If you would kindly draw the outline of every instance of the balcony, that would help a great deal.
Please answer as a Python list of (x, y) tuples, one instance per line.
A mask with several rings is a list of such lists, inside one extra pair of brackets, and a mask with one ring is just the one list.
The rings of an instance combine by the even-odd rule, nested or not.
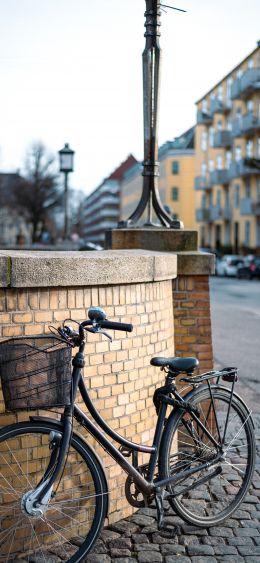
[(206, 190), (211, 188), (211, 185), (208, 178), (205, 176), (198, 176), (194, 178), (196, 179), (195, 180), (194, 184), (195, 190)]
[(241, 137), (242, 135), (242, 119), (240, 118), (236, 118), (232, 123), (232, 131), (231, 133), (232, 137)]
[(251, 68), (246, 70), (242, 76), (234, 81), (231, 87), (231, 99), (238, 99), (246, 97), (250, 95), (255, 91), (260, 89), (260, 68)]
[(209, 220), (209, 209), (203, 208), (200, 208), (196, 209), (196, 221), (199, 222), (208, 222)]
[(232, 210), (230, 206), (228, 205), (226, 205), (222, 210), (222, 218), (226, 221), (230, 221), (232, 218)]
[(230, 111), (232, 105), (230, 100), (227, 100), (224, 102), (217, 97), (213, 98), (212, 97), (210, 104), (210, 112), (211, 114), (218, 113), (224, 114)]
[(230, 179), (229, 178), (229, 173), (228, 169), (218, 169), (220, 170), (215, 170), (210, 173), (210, 184), (213, 185), (224, 184), (228, 184)]
[(255, 202), (252, 202), (252, 214), (259, 217), (260, 215), (260, 200), (259, 200)]
[(217, 205), (218, 206), (211, 206), (209, 210), (209, 220), (211, 221), (215, 221), (222, 218), (222, 216), (221, 207)]
[(233, 161), (230, 166), (229, 173), (230, 180), (231, 179), (236, 178), (242, 176), (259, 175), (260, 173), (260, 167), (258, 168), (252, 164), (251, 163), (255, 162), (259, 162), (259, 160), (255, 159), (245, 159), (245, 158), (238, 161)]
[(197, 113), (197, 124), (200, 125), (209, 125), (211, 124), (213, 120), (213, 116), (208, 112), (202, 111), (203, 110), (198, 110)]
[(241, 129), (243, 134), (252, 134), (256, 131), (260, 130), (260, 117), (256, 117), (252, 112), (247, 112), (249, 113), (244, 114), (242, 118)]
[(240, 200), (240, 215), (251, 215), (252, 213), (252, 199), (247, 197)]
[(229, 147), (232, 145), (232, 139), (231, 132), (227, 130), (222, 130), (218, 131), (214, 134), (213, 145), (214, 148)]

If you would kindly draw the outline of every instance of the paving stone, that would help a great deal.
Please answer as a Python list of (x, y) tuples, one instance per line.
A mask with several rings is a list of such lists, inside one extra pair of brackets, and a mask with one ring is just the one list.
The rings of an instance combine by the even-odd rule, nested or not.
[(221, 545), (217, 545), (219, 546), (214, 546), (214, 551), (215, 555), (237, 555), (238, 551), (235, 546)]
[(120, 533), (113, 531), (109, 529), (104, 529), (101, 534), (100, 537), (106, 544), (108, 540), (109, 541), (113, 539), (115, 539), (120, 537)]
[(152, 540), (153, 544), (166, 544), (170, 543), (172, 544), (176, 544), (178, 543), (178, 539), (177, 535), (171, 538), (163, 536), (163, 535), (158, 532), (152, 535)]
[(231, 528), (226, 527), (222, 527), (218, 526), (220, 527), (211, 527), (209, 530), (209, 534), (213, 536), (226, 537), (231, 537), (233, 536), (233, 532)]
[(163, 555), (171, 555), (176, 554), (174, 555), (184, 554), (185, 552), (185, 547), (182, 545), (164, 544), (163, 543), (160, 547), (160, 550)]
[(138, 514), (139, 514), (152, 517), (155, 519), (157, 519), (157, 512), (156, 508), (144, 507), (140, 509), (139, 508)]
[(125, 537), (126, 536), (129, 536), (134, 533), (135, 533), (139, 530), (138, 526), (134, 523), (129, 521), (124, 520), (120, 520), (122, 521), (109, 525), (108, 529), (119, 533), (123, 533)]
[(101, 555), (95, 554), (91, 554), (86, 557), (85, 561), (91, 563), (110, 563), (111, 561), (111, 557), (105, 554), (99, 554)]
[(162, 562), (163, 560), (162, 555), (159, 553), (155, 551), (151, 552), (140, 552), (138, 555), (138, 561), (141, 563), (153, 563)]
[(247, 556), (256, 555), (260, 556), (260, 546), (255, 546), (251, 545), (253, 546), (238, 546), (238, 550), (240, 555), (243, 556)]
[(182, 535), (181, 537), (180, 535), (179, 542), (182, 544), (187, 546), (191, 544), (198, 544), (199, 542), (199, 538), (197, 536), (193, 535), (187, 535), (189, 536)]
[(259, 530), (255, 528), (242, 528), (242, 527), (234, 530), (235, 534), (238, 536), (246, 536), (250, 537), (259, 536), (260, 534)]
[(198, 527), (185, 524), (181, 526), (181, 527), (183, 534), (193, 534), (197, 536), (201, 536), (208, 535), (208, 531), (206, 529), (198, 528)]
[(132, 541), (135, 543), (139, 543), (143, 544), (145, 543), (149, 543), (149, 539), (146, 537), (148, 536), (142, 533), (138, 533), (140, 534), (133, 534), (132, 537)]
[(202, 541), (203, 541), (204, 544), (215, 546), (216, 545), (222, 545), (222, 544), (226, 545), (225, 542), (225, 540), (221, 537), (205, 536)]
[(119, 549), (131, 549), (132, 545), (131, 539), (128, 537), (122, 537), (114, 539), (113, 539), (109, 541), (109, 545), (108, 543), (110, 549), (114, 548)]
[(256, 545), (260, 545), (260, 536), (258, 537), (254, 537), (253, 540)]
[(214, 555), (214, 551), (213, 547), (208, 545), (202, 544), (198, 545), (188, 545), (187, 547), (188, 555), (192, 556), (199, 555), (206, 556), (210, 555)]
[(97, 540), (92, 551), (94, 553), (103, 554), (108, 553), (108, 550), (103, 541), (99, 540)]
[(243, 527), (248, 527), (257, 528), (259, 526), (260, 528), (260, 522), (256, 519), (252, 518), (251, 520), (241, 520), (240, 523), (242, 526)]
[(116, 563), (136, 563), (137, 559), (130, 557), (119, 557), (115, 559)]
[(131, 556), (131, 551), (127, 549), (123, 549), (111, 548), (110, 553), (111, 557), (113, 558), (122, 557), (126, 557)]
[(183, 556), (178, 556), (177, 560), (176, 557), (177, 556), (166, 556), (165, 561), (165, 563), (177, 563), (175, 562), (182, 563), (191, 563), (191, 559), (189, 557)]
[[(228, 544), (236, 546), (239, 545), (253, 545), (253, 539), (250, 537), (234, 537), (232, 538), (227, 538), (227, 540)], [(256, 539), (255, 537), (254, 540)]]
[(191, 558), (192, 563), (217, 563), (217, 559), (215, 557), (203, 556), (195, 556)]
[(136, 514), (131, 517), (131, 522), (133, 522), (139, 526), (150, 526), (154, 524), (155, 523), (155, 519), (145, 515), (140, 514)]
[(159, 553), (159, 545), (153, 544), (138, 544), (135, 546), (135, 550), (138, 552), (143, 551), (158, 551)]

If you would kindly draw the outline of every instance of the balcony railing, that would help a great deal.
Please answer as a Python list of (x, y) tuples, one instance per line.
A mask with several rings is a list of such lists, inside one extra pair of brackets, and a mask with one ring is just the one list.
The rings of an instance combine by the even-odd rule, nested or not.
[(252, 93), (256, 90), (260, 90), (260, 68), (251, 68), (246, 70), (242, 76), (234, 81), (231, 87), (231, 99), (238, 99), (246, 97)]
[(229, 173), (228, 169), (218, 169), (220, 170), (215, 170), (210, 173), (210, 184), (212, 185), (221, 184), (225, 184), (229, 183), (230, 178), (229, 177)]
[(242, 119), (240, 118), (236, 118), (232, 123), (232, 129), (231, 133), (232, 137), (238, 137), (242, 136)]
[(210, 104), (210, 112), (211, 114), (218, 113), (225, 113), (229, 112), (232, 106), (232, 104), (230, 100), (228, 100), (224, 101), (224, 102), (217, 97), (213, 98), (212, 97)]
[(230, 179), (236, 178), (241, 176), (258, 175), (260, 174), (260, 170), (253, 166), (251, 166), (247, 163), (248, 159), (240, 159), (242, 160), (230, 162), (232, 163), (231, 164), (229, 170), (229, 175)]
[(240, 200), (240, 214), (243, 215), (251, 215), (252, 213), (252, 199), (247, 197)]
[(222, 216), (224, 220), (229, 221), (232, 219), (232, 210), (230, 206), (228, 205), (226, 205), (222, 210)]
[(211, 188), (211, 185), (208, 178), (205, 176), (198, 176), (194, 178), (196, 179), (195, 180), (194, 184), (195, 190), (206, 190)]
[(209, 209), (203, 208), (200, 208), (196, 209), (196, 221), (199, 222), (208, 222), (209, 220)]
[(211, 124), (213, 120), (213, 116), (208, 112), (202, 111), (203, 110), (198, 110), (197, 113), (197, 124), (200, 125), (209, 125)]
[(211, 206), (209, 210), (209, 220), (211, 221), (215, 221), (222, 218), (222, 216), (221, 207), (217, 205), (218, 206)]
[(232, 139), (231, 132), (228, 130), (221, 130), (219, 131), (218, 131), (214, 134), (213, 145), (214, 148), (226, 147), (230, 147), (232, 144)]
[(242, 118), (241, 129), (243, 134), (250, 134), (260, 129), (260, 117), (256, 117), (252, 112), (247, 112), (249, 113), (244, 114)]

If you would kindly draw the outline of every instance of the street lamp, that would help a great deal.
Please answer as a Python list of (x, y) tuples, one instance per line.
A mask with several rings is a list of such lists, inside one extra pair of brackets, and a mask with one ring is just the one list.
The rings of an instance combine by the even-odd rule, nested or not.
[(68, 211), (68, 174), (73, 171), (73, 167), (74, 151), (70, 149), (69, 145), (67, 142), (59, 152), (60, 166), (60, 172), (64, 172), (64, 239), (68, 241), (69, 235)]

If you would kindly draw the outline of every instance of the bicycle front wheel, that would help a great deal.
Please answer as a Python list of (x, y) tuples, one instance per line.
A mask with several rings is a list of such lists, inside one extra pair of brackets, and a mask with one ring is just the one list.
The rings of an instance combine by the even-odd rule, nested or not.
[(164, 433), (161, 450), (160, 470), (162, 477), (166, 477), (194, 469), (199, 470), (187, 476), (168, 489), (171, 495), (169, 502), (177, 513), (190, 524), (205, 527), (219, 524), (232, 514), (239, 507), (247, 492), (253, 475), (255, 459), (255, 444), (253, 423), (251, 417), (243, 403), (237, 395), (233, 395), (232, 401), (230, 390), (219, 387), (212, 387), (212, 397), (208, 387), (204, 387), (189, 395), (189, 401), (196, 409), (197, 415), (203, 426), (202, 428), (188, 412), (179, 411), (170, 418)]
[(52, 494), (46, 502), (46, 507), (42, 502), (39, 511), (31, 506), (28, 499), (35, 486), (39, 485), (49, 463), (51, 453), (49, 445), (49, 435), (54, 430), (59, 431), (59, 427), (52, 423), (39, 421), (19, 423), (2, 429), (0, 435), (0, 562), (13, 563), (21, 559), (27, 561), (66, 561), (70, 563), (77, 563), (83, 560), (97, 538), (107, 511), (107, 485), (99, 460), (85, 442), (78, 436), (73, 433), (64, 470), (58, 484), (53, 487)]

